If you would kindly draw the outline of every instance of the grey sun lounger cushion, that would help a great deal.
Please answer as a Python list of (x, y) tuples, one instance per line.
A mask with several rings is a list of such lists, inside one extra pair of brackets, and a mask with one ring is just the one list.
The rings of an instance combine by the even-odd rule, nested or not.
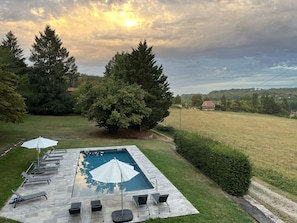
[(16, 195), (16, 196), (10, 204), (14, 204), (14, 208), (16, 207), (17, 203), (18, 203), (34, 199), (39, 198), (44, 196), (47, 200), (47, 195), (45, 191), (43, 191), (31, 194), (25, 195), (21, 195), (17, 192), (13, 190), (11, 190), (14, 195)]
[(28, 183), (34, 183), (47, 182), (49, 185), (49, 182), (52, 180), (48, 177), (33, 177), (24, 172), (22, 172), (21, 176), (22, 174), (22, 177), (26, 180), (23, 183), (23, 184)]
[(169, 194), (165, 194), (161, 195), (160, 193), (153, 193), (155, 194), (151, 194), (151, 196), (153, 199), (154, 203), (158, 206), (159, 212), (160, 214), (160, 205), (162, 204), (166, 204), (168, 207), (170, 213), (170, 208), (168, 203), (167, 202), (167, 201)]

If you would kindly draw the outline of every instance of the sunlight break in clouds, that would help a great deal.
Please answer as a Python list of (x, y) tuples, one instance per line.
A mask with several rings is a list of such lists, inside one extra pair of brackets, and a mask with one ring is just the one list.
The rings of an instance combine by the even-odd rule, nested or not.
[[(126, 51), (131, 52), (131, 48), (136, 48), (139, 42), (145, 39), (150, 47), (152, 46), (158, 63), (162, 64), (173, 91), (178, 94), (187, 93), (207, 92), (222, 87), (243, 88), (258, 84), (257, 79), (270, 86), (277, 86), (281, 81), (273, 77), (283, 70), (297, 67), (297, 5), (296, 0), (272, 0), (268, 1), (254, 0), (221, 0), (217, 1), (203, 0), (123, 0), (119, 1), (115, 0), (52, 0), (42, 1), (30, 0), (24, 1), (11, 0), (0, 2), (0, 40), (11, 30), (15, 35), (28, 58), (35, 36), (42, 32), (47, 24), (53, 28), (62, 40), (63, 44), (75, 58), (80, 72), (101, 75), (107, 62), (118, 52)], [(290, 87), (294, 84), (291, 76), (286, 78), (291, 80)], [(286, 63), (288, 67), (281, 66)], [(248, 78), (240, 80), (243, 76)]]
[(33, 8), (32, 10), (31, 8), (31, 13), (36, 16), (40, 17), (43, 16), (44, 10), (43, 8)]

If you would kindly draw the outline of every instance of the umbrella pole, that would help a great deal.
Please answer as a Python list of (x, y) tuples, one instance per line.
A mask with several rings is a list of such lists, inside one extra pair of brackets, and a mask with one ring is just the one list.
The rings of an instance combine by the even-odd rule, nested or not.
[(124, 215), (123, 206), (123, 180), (122, 171), (121, 173), (121, 201), (122, 213), (122, 217)]
[(39, 168), (39, 151), (40, 151), (38, 147), (37, 149), (37, 165)]
[(121, 201), (122, 213), (122, 217), (124, 215), (123, 208), (123, 190), (121, 190)]

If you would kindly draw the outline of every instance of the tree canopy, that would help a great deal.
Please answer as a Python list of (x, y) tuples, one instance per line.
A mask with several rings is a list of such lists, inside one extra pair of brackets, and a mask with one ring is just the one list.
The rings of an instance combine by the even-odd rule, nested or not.
[(23, 49), (19, 46), (17, 38), (12, 32), (13, 31), (9, 31), (6, 35), (4, 39), (2, 39), (1, 43), (1, 47), (4, 48), (10, 52), (10, 54), (4, 54), (5, 57), (2, 57), (2, 59), (7, 65), (7, 71), (14, 73), (20, 76), (24, 75), (27, 71), (27, 66), (24, 61), (25, 61), (25, 59), (23, 55)]
[(160, 66), (156, 65), (155, 56), (152, 51), (152, 47), (148, 47), (146, 41), (144, 41), (139, 43), (137, 49), (132, 49), (132, 53), (117, 53), (108, 64), (106, 67), (105, 76), (114, 75), (117, 79), (121, 79), (125, 82), (129, 84), (138, 84), (146, 92), (144, 100), (145, 100), (146, 105), (152, 110), (149, 116), (143, 118), (140, 125), (139, 125), (141, 129), (149, 129), (154, 127), (158, 122), (162, 120), (169, 115), (168, 110), (172, 103), (172, 92), (170, 92), (169, 84), (167, 80), (167, 76), (164, 75), (162, 65)]
[(55, 30), (51, 29), (47, 24), (43, 34), (41, 31), (39, 36), (35, 36), (35, 41), (32, 47), (30, 60), (33, 64), (33, 70), (30, 74), (29, 78), (30, 86), (30, 93), (28, 97), (28, 108), (30, 112), (38, 114), (63, 114), (71, 112), (73, 108), (73, 101), (67, 90), (68, 86), (67, 80), (71, 79), (77, 72), (77, 67), (75, 63), (75, 58), (69, 55), (69, 53), (66, 48), (62, 46), (62, 42), (58, 35), (56, 35)]
[(181, 104), (182, 102), (181, 98), (178, 94), (174, 99), (174, 104)]
[(5, 47), (12, 52), (13, 55), (17, 58), (22, 61), (26, 60), (25, 59), (23, 55), (23, 50), (18, 43), (17, 37), (11, 32), (13, 31), (9, 31), (6, 35), (6, 38), (2, 40), (1, 45), (1, 46)]
[(23, 122), (24, 117), (26, 113), (26, 106), (23, 98), (16, 90), (18, 80), (18, 76), (16, 74), (12, 73), (7, 70), (7, 65), (3, 63), (3, 57), (5, 62), (5, 57), (11, 53), (8, 50), (0, 46), (0, 120), (3, 121), (15, 123), (19, 123)]
[(203, 102), (202, 95), (200, 94), (194, 94), (193, 96), (192, 94), (191, 102), (192, 106), (197, 107), (201, 106)]
[(140, 124), (143, 118), (149, 115), (152, 110), (146, 106), (144, 99), (146, 92), (141, 89), (139, 85), (135, 84), (128, 85), (120, 79), (117, 79), (112, 75), (103, 78), (102, 82), (85, 84), (80, 87), (80, 94), (78, 98), (78, 104), (83, 114), (90, 120), (96, 121), (99, 127), (106, 127), (110, 132), (115, 133), (121, 128), (128, 128), (131, 126)]

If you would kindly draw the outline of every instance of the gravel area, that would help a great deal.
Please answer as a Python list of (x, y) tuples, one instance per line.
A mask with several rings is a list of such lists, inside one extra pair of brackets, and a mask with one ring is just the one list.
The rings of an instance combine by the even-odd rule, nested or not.
[[(250, 196), (246, 198), (251, 204), (255, 206), (274, 222), (279, 223), (285, 222), (292, 223), (297, 223), (297, 203), (271, 190), (257, 182), (253, 181), (250, 186), (249, 193)], [(280, 217), (284, 220), (282, 220), (276, 216)], [(272, 212), (275, 213), (276, 214), (272, 214)]]

